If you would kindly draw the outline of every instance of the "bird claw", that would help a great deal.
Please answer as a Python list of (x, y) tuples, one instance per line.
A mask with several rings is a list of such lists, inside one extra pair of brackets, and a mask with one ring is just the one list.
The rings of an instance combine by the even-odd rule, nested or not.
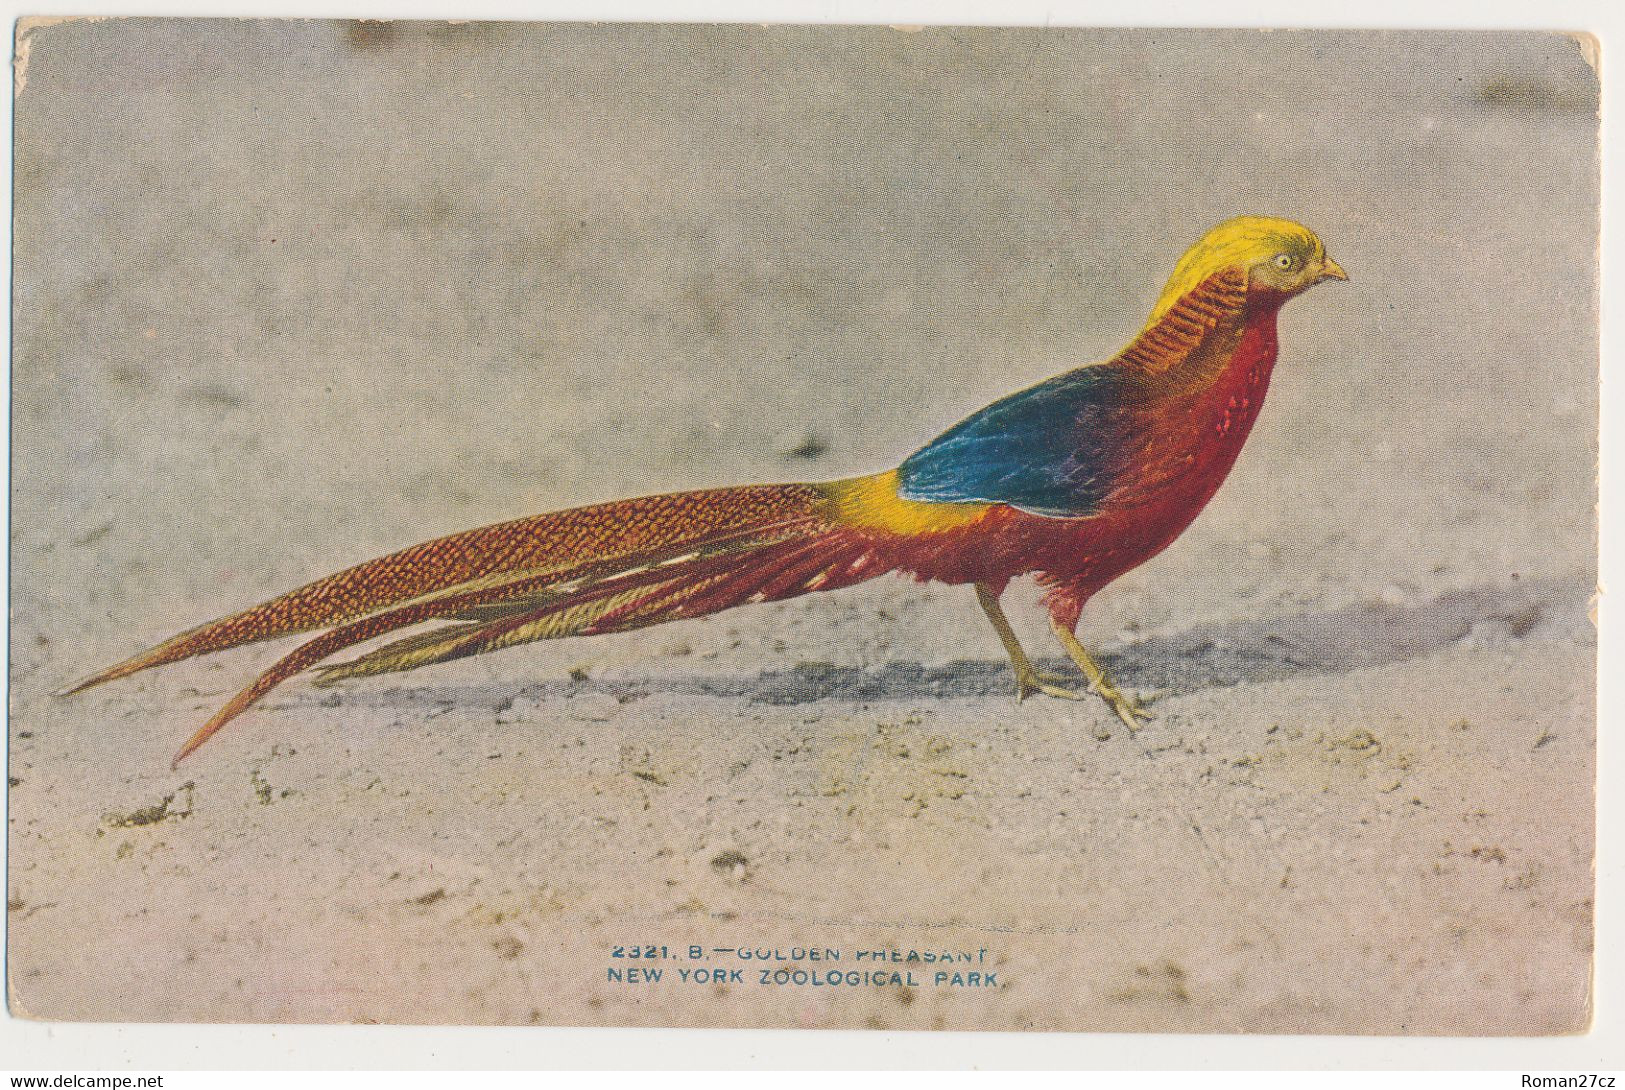
[(1144, 702), (1133, 697), (1116, 694), (1116, 698), (1106, 697), (1118, 716), (1132, 732), (1137, 730), (1147, 722), (1152, 720), (1156, 717), (1147, 710)]
[(1136, 731), (1146, 722), (1152, 721), (1156, 717), (1146, 708), (1158, 697), (1155, 695), (1142, 699), (1135, 695), (1125, 694), (1103, 679), (1090, 684), (1089, 691), (1099, 696), (1108, 703), (1121, 721), (1132, 731)]
[(1108, 682), (1091, 683), (1082, 691), (1062, 685), (1064, 679), (1035, 672), (1018, 675), (1016, 679), (1016, 697), (1018, 704), (1033, 694), (1041, 694), (1061, 699), (1081, 700), (1090, 695), (1098, 696), (1110, 706), (1121, 721), (1132, 731), (1137, 731), (1146, 722), (1156, 718), (1146, 708), (1160, 693), (1143, 699), (1122, 693)]
[(1018, 674), (1016, 680), (1016, 698), (1018, 704), (1023, 702), (1026, 698), (1035, 694), (1047, 695), (1058, 699), (1081, 700), (1087, 694), (1068, 687), (1065, 683), (1066, 679), (1053, 675), (1041, 674), (1035, 671), (1027, 674)]

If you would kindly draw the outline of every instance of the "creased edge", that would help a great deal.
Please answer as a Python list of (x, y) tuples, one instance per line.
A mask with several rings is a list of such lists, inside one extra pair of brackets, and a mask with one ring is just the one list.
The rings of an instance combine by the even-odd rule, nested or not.
[(8, 971), (6, 983), (7, 1010), (12, 1017), (30, 1021), (45, 1021), (49, 1020), (37, 1014), (26, 1005), (18, 991), (15, 979)]
[(115, 17), (109, 16), (24, 16), (17, 19), (15, 26), (13, 67), (14, 71), (14, 101), (20, 97), (26, 86), (29, 62), (34, 35), (39, 31), (51, 26), (73, 22), (83, 22), (90, 23), (104, 21)]
[(1600, 57), (1601, 47), (1599, 38), (1593, 33), (1586, 31), (1563, 32), (1574, 42), (1586, 64), (1590, 67), (1594, 74), (1600, 77)]

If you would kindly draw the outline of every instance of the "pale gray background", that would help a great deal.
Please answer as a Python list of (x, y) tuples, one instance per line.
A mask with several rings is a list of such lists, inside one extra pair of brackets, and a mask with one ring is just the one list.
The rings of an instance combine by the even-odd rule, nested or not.
[[(615, 929), (605, 852), (641, 847), (630, 883), (664, 929), (694, 933), (709, 912), (938, 919), (942, 902), (978, 925), (1090, 928), (1087, 950), (1042, 945), (990, 1007), (832, 1009), (815, 1024), (1110, 1026), (1123, 1028), (1570, 1029), (1588, 946), (1591, 649), (1583, 605), (1594, 576), (1595, 81), (1572, 42), (1557, 37), (111, 23), (44, 30), (18, 106), (13, 998), (38, 1014), (524, 1021), (539, 990), (559, 1020), (795, 1022), (798, 1013), (761, 1006), (589, 1007), (588, 980), (531, 933), (490, 937), (472, 922), (448, 959), (477, 978), (442, 995), (320, 961), (310, 943), (407, 946), (448, 923), (425, 911), (381, 909), (444, 886), (457, 920), (490, 911), (493, 887), (587, 949)], [(1097, 708), (1012, 709), (996, 646), (962, 593), (893, 584), (602, 642), (515, 652), (406, 679), (344, 688), (335, 709), (294, 686), (172, 776), (166, 754), (264, 655), (237, 655), (51, 705), (40, 698), (64, 680), (196, 621), (356, 559), (456, 528), (571, 502), (744, 479), (836, 476), (888, 465), (968, 409), (1040, 376), (1098, 357), (1130, 336), (1179, 252), (1213, 221), (1238, 212), (1292, 214), (1316, 227), (1354, 277), (1287, 310), (1274, 391), (1236, 476), (1196, 528), (1165, 556), (1103, 595), (1084, 623), (1094, 640), (1122, 652), (1126, 681), (1174, 684), (1162, 721), (1137, 743), (1089, 738)], [(211, 966), (258, 948), (254, 928), (152, 929), (158, 903), (199, 898), (221, 921), (242, 921), (245, 900), (314, 978), (231, 992)], [(979, 750), (960, 797), (934, 793), (941, 768), (914, 769), (879, 740), (907, 718)], [(874, 700), (753, 702), (800, 662), (869, 668)], [(358, 872), (414, 874), (442, 819), (458, 828), (462, 888), (425, 878), (401, 894), (331, 885)], [(194, 815), (130, 837), (100, 822), (195, 782)], [(154, 958), (196, 966), (224, 995), (147, 998)], [(519, 688), (583, 663), (608, 686), (677, 677), (625, 706), (603, 688)], [(391, 813), (386, 844), (372, 780), (418, 778), (431, 813)], [(723, 847), (765, 862), (749, 883), (731, 885), (708, 862)], [(971, 658), (946, 701), (909, 672)], [(1428, 780), (1425, 821), (1387, 797), (1405, 773)], [(1294, 673), (1269, 657), (1272, 633), (1288, 631), (1312, 668)], [(1384, 739), (1380, 769), (1334, 743), (1369, 728)], [(1250, 761), (1281, 728), (1301, 732), (1279, 769)], [(564, 720), (597, 750), (574, 758), (549, 742)], [(303, 909), (266, 912), (268, 867)], [(251, 773), (301, 793), (261, 810)], [(1177, 963), (1188, 998), (1138, 970)], [(469, 777), (502, 805), (495, 815), (469, 805)], [(625, 800), (581, 794), (601, 774)], [(1214, 918), (1269, 936), (1213, 934)]]

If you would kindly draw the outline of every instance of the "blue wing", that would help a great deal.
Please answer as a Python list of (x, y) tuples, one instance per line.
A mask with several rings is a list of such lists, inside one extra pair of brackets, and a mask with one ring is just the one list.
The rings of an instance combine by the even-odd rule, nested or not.
[(899, 495), (914, 501), (1004, 503), (1032, 513), (1052, 517), (1083, 517), (1094, 513), (1112, 485), (1114, 474), (1113, 410), (1123, 402), (1123, 373), (1113, 367), (1080, 368), (999, 400), (967, 418), (909, 457), (899, 469)]

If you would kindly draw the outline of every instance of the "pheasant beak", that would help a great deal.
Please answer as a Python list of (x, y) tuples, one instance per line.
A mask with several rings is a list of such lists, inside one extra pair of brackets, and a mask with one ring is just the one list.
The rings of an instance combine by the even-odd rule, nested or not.
[(1331, 280), (1348, 281), (1349, 277), (1342, 267), (1328, 256), (1322, 259), (1319, 275), (1317, 281)]

